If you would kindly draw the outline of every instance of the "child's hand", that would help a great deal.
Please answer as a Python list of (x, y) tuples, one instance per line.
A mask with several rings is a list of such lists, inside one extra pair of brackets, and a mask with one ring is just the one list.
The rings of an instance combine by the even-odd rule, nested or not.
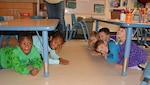
[(106, 59), (107, 59), (107, 55), (109, 54), (106, 53), (102, 53), (103, 58)]
[(34, 76), (37, 75), (39, 71), (37, 70), (39, 69), (35, 68), (31, 70), (30, 73), (33, 77)]
[(88, 47), (88, 50), (91, 50), (89, 51), (94, 50), (90, 47)]
[(101, 54), (102, 53), (98, 53), (94, 51), (92, 51), (89, 53), (93, 56), (100, 56)]
[(121, 69), (124, 67), (120, 64), (116, 64), (115, 67), (115, 68), (120, 70)]
[(59, 58), (60, 62), (60, 64), (67, 65), (69, 64), (69, 61), (62, 58)]

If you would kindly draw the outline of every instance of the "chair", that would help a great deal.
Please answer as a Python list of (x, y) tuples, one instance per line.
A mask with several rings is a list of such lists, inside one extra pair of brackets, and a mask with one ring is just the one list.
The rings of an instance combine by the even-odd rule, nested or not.
[(29, 17), (31, 18), (29, 19), (43, 19), (43, 17), (42, 16), (34, 15)]
[(137, 39), (137, 44), (145, 46), (146, 48), (150, 48), (150, 47), (147, 41), (147, 36), (150, 36), (150, 32), (149, 28), (135, 28), (137, 29), (133, 29), (135, 30), (135, 34), (134, 34)]
[(70, 24), (66, 24), (66, 21), (65, 23), (65, 41), (68, 41), (69, 39), (70, 26)]
[[(72, 33), (74, 38), (77, 31), (77, 29), (82, 29), (82, 32), (84, 36), (86, 42), (87, 40), (88, 42), (88, 39), (86, 35), (88, 35), (89, 38), (89, 33), (87, 25), (84, 19), (83, 18), (79, 20), (81, 21), (77, 21), (75, 15), (76, 14), (71, 14), (72, 22), (72, 30), (70, 32), (69, 41), (72, 37)], [(74, 31), (74, 35), (73, 33)]]
[[(18, 39), (18, 35), (10, 35), (11, 33), (10, 32), (0, 31), (0, 47), (2, 47), (2, 41), (5, 37), (6, 39), (5, 47), (6, 46), (8, 46), (9, 40), (11, 37), (15, 37), (17, 41)], [(2, 16), (0, 16), (0, 21), (4, 21), (4, 17)]]

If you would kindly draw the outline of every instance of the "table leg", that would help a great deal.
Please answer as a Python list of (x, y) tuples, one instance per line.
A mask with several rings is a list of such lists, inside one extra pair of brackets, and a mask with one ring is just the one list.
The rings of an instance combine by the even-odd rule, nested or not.
[(44, 68), (44, 76), (47, 77), (49, 76), (49, 70), (48, 57), (48, 31), (42, 31), (42, 35), (43, 43), (43, 54)]
[(124, 63), (122, 71), (122, 76), (126, 76), (127, 73), (126, 72), (128, 65), (128, 60), (130, 52), (130, 47), (132, 36), (132, 29), (133, 28), (129, 27), (128, 26), (127, 30), (126, 34), (127, 32), (126, 39), (126, 43), (125, 50), (124, 59)]
[(98, 32), (99, 25), (99, 21), (97, 19), (96, 21), (96, 32)]

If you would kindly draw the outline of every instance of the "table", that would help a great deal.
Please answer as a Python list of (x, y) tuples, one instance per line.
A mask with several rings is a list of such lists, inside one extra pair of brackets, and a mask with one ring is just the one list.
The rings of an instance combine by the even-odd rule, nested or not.
[(4, 22), (1, 22), (0, 25), (0, 30), (3, 31), (42, 31), (43, 50), (44, 54), (43, 52), (44, 60), (43, 58), (44, 64), (44, 76), (47, 77), (49, 76), (48, 61), (48, 47), (47, 49), (48, 45), (48, 31), (54, 31), (59, 21), (58, 19), (15, 19), (17, 20), (12, 20)]
[(127, 74), (126, 69), (127, 71), (127, 64), (130, 51), (130, 45), (132, 37), (132, 32), (133, 28), (150, 28), (150, 23), (138, 23), (135, 21), (131, 22), (133, 23), (128, 23), (120, 22), (120, 20), (114, 19), (102, 19), (94, 18), (92, 19), (96, 20), (96, 32), (98, 32), (98, 24), (99, 26), (98, 22), (103, 22), (111, 24), (113, 24), (125, 27), (127, 28), (127, 33), (126, 40), (127, 38), (126, 42), (125, 51), (124, 58), (125, 56), (124, 61), (124, 63), (122, 71), (122, 76), (126, 76)]

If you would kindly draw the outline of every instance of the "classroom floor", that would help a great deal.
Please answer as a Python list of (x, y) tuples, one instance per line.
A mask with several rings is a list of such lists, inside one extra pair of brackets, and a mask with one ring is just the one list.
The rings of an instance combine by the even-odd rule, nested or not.
[[(43, 74), (43, 68), (37, 76), (25, 75), (21, 75), (17, 73), (11, 69), (6, 69), (0, 70), (0, 85), (140, 85), (141, 80), (143, 79), (142, 76), (142, 71), (140, 70), (131, 69), (127, 69), (127, 76), (121, 76), (121, 70), (116, 69), (114, 68), (115, 64), (113, 63), (106, 62), (104, 59), (99, 56), (91, 56), (87, 48), (87, 42), (81, 39), (79, 40), (72, 39), (74, 40), (68, 41), (66, 42), (63, 47), (59, 54), (62, 58), (68, 59), (70, 61), (70, 65), (49, 65), (49, 73), (50, 73), (49, 77), (44, 77)], [(11, 44), (10, 42), (9, 45), (15, 45), (16, 43), (16, 41), (15, 40), (11, 40)]]

